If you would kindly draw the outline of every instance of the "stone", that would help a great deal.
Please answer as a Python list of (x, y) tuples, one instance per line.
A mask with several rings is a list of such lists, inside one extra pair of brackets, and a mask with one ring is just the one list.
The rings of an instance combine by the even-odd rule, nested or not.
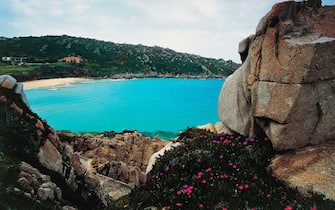
[(202, 129), (207, 130), (213, 133), (217, 133), (216, 128), (212, 125), (214, 124), (209, 123), (208, 124), (197, 126), (198, 129)]
[(51, 199), (49, 200), (54, 200), (54, 191), (52, 189), (48, 188), (45, 188), (41, 187), (38, 189), (38, 193), (37, 193), (39, 198), (44, 201), (44, 200)]
[(62, 163), (62, 157), (61, 155), (54, 145), (47, 139), (40, 148), (39, 151), (39, 153), (37, 155), (38, 158), (40, 163), (45, 167), (56, 172), (61, 173), (62, 171), (63, 164)]
[(251, 35), (247, 37), (241, 41), (240, 41), (238, 49), (238, 53), (239, 53), (241, 57), (241, 61), (244, 62), (246, 59), (247, 58), (249, 49), (252, 43), (254, 38), (255, 38), (255, 35)]
[(159, 156), (163, 156), (165, 152), (170, 150), (174, 148), (172, 147), (176, 147), (180, 145), (180, 143), (178, 142), (173, 142), (171, 141), (167, 143), (162, 149), (157, 152), (153, 154), (152, 155), (149, 160), (146, 169), (145, 173), (147, 174), (152, 170), (153, 166), (154, 165), (156, 161)]
[(9, 75), (0, 75), (0, 87), (1, 87), (9, 89), (14, 89), (17, 84), (17, 82), (15, 78)]
[(21, 82), (18, 82), (15, 88), (15, 93), (20, 95), (23, 102), (29, 107), (28, 99), (27, 98), (24, 92), (23, 85)]
[(248, 56), (246, 60), (239, 69), (238, 69), (231, 75), (226, 79), (222, 88), (219, 95), (218, 104), (218, 114), (221, 121), (227, 129), (244, 135), (248, 135), (251, 128), (251, 119), (250, 113), (251, 95), (247, 85), (246, 80), (250, 70), (250, 61)]
[(335, 113), (332, 109), (335, 103), (335, 64), (334, 60), (335, 50), (335, 27), (328, 26), (335, 26), (335, 6), (314, 9), (301, 2), (290, 1), (275, 4), (270, 12), (261, 19), (257, 27), (255, 36), (250, 36), (240, 42), (239, 51), (246, 57), (242, 66), (226, 79), (219, 96), (218, 105), (218, 112), (222, 125), (222, 130), (232, 133), (237, 133), (248, 136), (252, 136), (259, 131), (264, 132), (271, 140), (276, 151), (300, 148), (309, 145), (314, 145), (335, 139), (335, 128), (334, 117)]
[(303, 194), (307, 196), (312, 192), (323, 195), (329, 199), (335, 200), (335, 164), (334, 166), (335, 158), (335, 141), (331, 141), (314, 146), (308, 146), (304, 148), (288, 152), (281, 154), (277, 154), (275, 158), (271, 162), (270, 167), (271, 171), (275, 174), (276, 178), (286, 183), (288, 187), (296, 188)]
[(50, 177), (46, 175), (41, 173), (40, 171), (29, 164), (25, 162), (21, 162), (19, 165), (20, 172), (18, 176), (18, 180), (17, 181), (19, 189), (17, 190), (21, 191), (22, 190), (24, 194), (27, 198), (35, 200), (35, 199), (48, 200), (46, 199), (52, 200), (56, 200), (60, 201), (62, 198), (62, 192), (61, 190), (55, 183), (51, 182), (51, 181)]

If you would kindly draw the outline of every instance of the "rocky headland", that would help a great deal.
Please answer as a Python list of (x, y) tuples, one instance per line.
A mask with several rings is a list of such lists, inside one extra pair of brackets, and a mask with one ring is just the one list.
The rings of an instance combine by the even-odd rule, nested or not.
[[(146, 182), (146, 170), (151, 156), (169, 143), (158, 138), (151, 139), (136, 131), (124, 131), (123, 133), (107, 132), (98, 135), (84, 134), (76, 134), (65, 132), (57, 132), (47, 124), (47, 122), (31, 111), (23, 91), (22, 84), (17, 82), (14, 78), (8, 75), (1, 75), (0, 80), (0, 145), (1, 151), (5, 156), (14, 157), (24, 161), (19, 164), (19, 172), (17, 180), (18, 185), (15, 189), (16, 194), (37, 200), (62, 201), (62, 188), (69, 188), (72, 193), (81, 195), (82, 199), (92, 204), (107, 206), (113, 201), (129, 193), (132, 188)], [(51, 182), (50, 173), (54, 180), (58, 180), (58, 184)], [(39, 169), (48, 173), (44, 175)]]

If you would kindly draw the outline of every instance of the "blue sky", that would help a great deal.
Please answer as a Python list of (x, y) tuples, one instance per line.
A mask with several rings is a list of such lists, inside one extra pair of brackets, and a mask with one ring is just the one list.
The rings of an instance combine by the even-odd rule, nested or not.
[[(208, 57), (228, 59), (240, 62), (237, 50), (239, 41), (249, 35), (254, 33), (259, 20), (269, 11), (274, 3), (281, 2), (273, 0), (153, 0), (0, 0), (0, 21), (1, 27), (0, 36), (10, 37), (27, 36), (58, 35), (66, 34), (72, 36), (91, 38), (119, 43), (139, 44), (166, 47), (177, 51), (190, 53)], [(323, 0), (324, 5), (334, 5), (334, 0)]]

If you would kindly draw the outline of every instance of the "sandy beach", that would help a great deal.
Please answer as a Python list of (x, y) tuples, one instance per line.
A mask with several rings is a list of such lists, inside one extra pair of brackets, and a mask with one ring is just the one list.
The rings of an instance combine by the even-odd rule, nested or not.
[(23, 86), (25, 90), (29, 89), (46, 87), (50, 87), (62, 85), (69, 83), (84, 81), (89, 80), (86, 78), (55, 78), (53, 79), (46, 79), (23, 82)]

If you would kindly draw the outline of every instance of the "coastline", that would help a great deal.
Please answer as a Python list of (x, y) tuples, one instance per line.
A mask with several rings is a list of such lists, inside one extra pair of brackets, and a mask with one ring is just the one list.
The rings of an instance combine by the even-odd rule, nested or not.
[(24, 90), (32, 89), (37, 88), (53, 87), (56, 86), (64, 85), (68, 83), (72, 83), (90, 80), (99, 79), (127, 79), (125, 80), (134, 79), (155, 78), (174, 78), (195, 79), (225, 79), (226, 77), (219, 75), (206, 76), (202, 75), (189, 75), (185, 74), (177, 75), (163, 74), (165, 75), (136, 74), (127, 73), (125, 74), (120, 74), (112, 75), (109, 77), (99, 77), (101, 78), (95, 77), (91, 78), (79, 77), (54, 78), (46, 79), (41, 79), (29, 81), (26, 81), (22, 82)]
[(67, 78), (59, 78), (45, 79), (37, 80), (22, 82), (24, 90), (32, 89), (37, 88), (51, 87), (56, 86), (63, 85), (68, 83), (72, 83), (84, 81), (90, 80), (87, 78), (73, 77), (69, 77)]

